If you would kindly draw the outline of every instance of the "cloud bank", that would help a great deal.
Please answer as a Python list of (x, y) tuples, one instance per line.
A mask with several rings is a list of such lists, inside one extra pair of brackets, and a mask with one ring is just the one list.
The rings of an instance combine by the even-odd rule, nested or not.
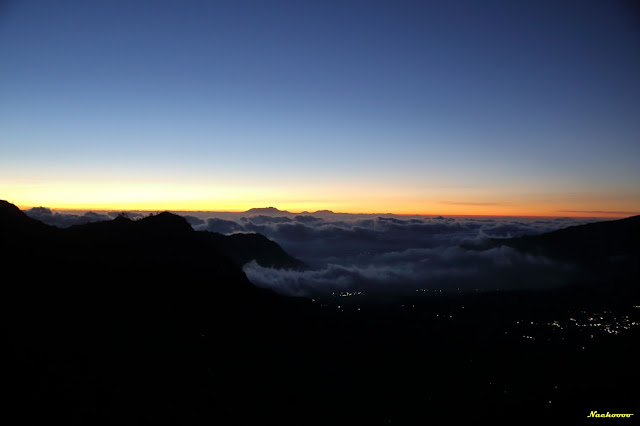
[(137, 219), (143, 217), (142, 213), (131, 212), (114, 212), (98, 213), (90, 211), (82, 213), (66, 213), (56, 212), (46, 207), (35, 207), (24, 211), (28, 216), (49, 225), (61, 228), (65, 228), (76, 225), (82, 225), (87, 223), (111, 220), (122, 214), (132, 219)]
[(471, 218), (419, 217), (405, 218), (389, 216), (376, 216), (333, 219), (331, 215), (322, 216), (300, 215), (294, 217), (255, 215), (234, 220), (210, 218), (193, 228), (223, 233), (254, 232), (263, 234), (277, 242), (288, 252), (311, 266), (310, 270), (300, 271), (275, 270), (252, 263), (245, 266), (245, 273), (254, 284), (291, 295), (303, 296), (347, 290), (374, 292), (397, 290), (409, 291), (422, 288), (467, 290), (505, 288), (536, 288), (560, 285), (570, 269), (569, 265), (556, 264), (547, 259), (523, 254), (506, 247), (487, 249), (485, 243), (491, 238), (505, 238), (538, 234), (593, 221), (588, 219), (555, 218), (545, 219), (517, 218)]
[[(505, 238), (539, 234), (574, 225), (592, 222), (594, 219), (551, 218), (547, 219), (490, 217), (476, 218), (425, 217), (421, 216), (407, 217), (388, 215), (350, 215), (327, 212), (294, 214), (278, 211), (274, 214), (214, 214), (208, 216), (187, 214), (183, 215), (195, 230), (226, 234), (239, 233), (260, 233), (277, 242), (288, 252), (311, 267), (304, 271), (282, 270), (261, 267), (254, 262), (245, 265), (244, 271), (253, 283), (288, 295), (309, 296), (349, 290), (366, 292), (411, 291), (418, 289), (458, 289), (463, 290), (509, 288), (533, 288), (561, 285), (571, 266), (556, 264), (547, 259), (523, 254), (506, 247), (486, 249), (489, 238)], [(115, 218), (120, 212), (99, 213), (89, 212), (76, 214), (55, 212), (43, 206), (25, 211), (29, 216), (50, 225), (65, 227)], [(142, 217), (141, 213), (129, 212), (130, 218)]]

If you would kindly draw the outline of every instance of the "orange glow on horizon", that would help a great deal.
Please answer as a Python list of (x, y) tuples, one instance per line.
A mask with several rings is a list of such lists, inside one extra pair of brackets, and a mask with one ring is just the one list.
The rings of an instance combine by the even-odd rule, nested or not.
[(520, 216), (620, 218), (640, 214), (640, 206), (625, 193), (589, 194), (552, 194), (526, 193), (520, 189), (504, 188), (461, 190), (446, 188), (421, 188), (385, 186), (372, 187), (362, 184), (329, 185), (261, 184), (215, 185), (182, 183), (134, 182), (88, 182), (67, 182), (15, 184), (11, 186), (0, 184), (0, 197), (22, 208), (42, 206), (57, 210), (102, 211), (186, 211), (241, 212), (254, 208), (271, 206), (294, 213), (330, 210), (337, 213), (372, 214), (467, 216)]
[(592, 210), (572, 210), (556, 211), (539, 207), (530, 209), (516, 208), (474, 208), (440, 209), (419, 210), (408, 206), (396, 206), (390, 209), (383, 210), (379, 208), (368, 210), (355, 206), (340, 208), (324, 205), (319, 205), (312, 207), (302, 207), (292, 204), (277, 205), (272, 204), (248, 203), (244, 205), (232, 205), (226, 208), (219, 204), (200, 203), (188, 204), (165, 202), (141, 202), (139, 203), (90, 204), (77, 203), (44, 205), (40, 204), (16, 204), (20, 209), (24, 210), (36, 207), (46, 207), (56, 211), (128, 211), (157, 212), (164, 211), (187, 212), (209, 212), (242, 213), (254, 208), (274, 207), (282, 211), (297, 214), (306, 212), (311, 213), (322, 210), (329, 210), (335, 213), (350, 214), (377, 214), (382, 215), (391, 214), (401, 216), (470, 216), (543, 217), (572, 217), (607, 218), (621, 218), (633, 216), (640, 213), (620, 211)]

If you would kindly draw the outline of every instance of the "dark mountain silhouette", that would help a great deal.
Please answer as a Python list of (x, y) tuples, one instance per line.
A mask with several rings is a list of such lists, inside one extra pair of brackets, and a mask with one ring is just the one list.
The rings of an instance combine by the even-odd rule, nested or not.
[[(268, 207), (264, 208), (252, 208), (243, 213), (254, 215), (292, 215), (296, 214), (285, 210), (280, 210), (274, 207)], [(318, 210), (314, 212), (303, 211), (297, 214), (304, 215), (332, 215), (337, 214), (330, 210)]]
[(293, 257), (287, 253), (275, 242), (260, 234), (254, 233), (244, 233), (227, 235), (223, 235), (218, 233), (205, 232), (200, 236), (204, 239), (213, 247), (230, 258), (240, 266), (242, 266), (254, 260), (261, 266), (274, 268), (297, 269), (302, 269), (306, 267), (305, 263)]
[(504, 245), (525, 253), (544, 257), (572, 267), (572, 275), (566, 280), (569, 285), (586, 285), (598, 287), (597, 296), (613, 298), (620, 300), (640, 296), (640, 287), (637, 280), (640, 275), (640, 216), (634, 216), (625, 219), (606, 221), (574, 226), (539, 235), (504, 239), (491, 239), (490, 246)]
[(624, 219), (592, 223), (583, 225), (574, 226), (535, 236), (525, 236), (508, 239), (492, 239), (493, 245), (506, 245), (517, 249), (521, 251), (543, 255), (555, 258), (584, 262), (601, 262), (620, 256), (637, 256), (640, 252), (640, 215)]
[[(62, 229), (48, 226), (29, 218), (13, 205), (0, 201), (0, 223), (3, 279), (0, 297), (0, 330), (6, 348), (0, 360), (5, 389), (13, 396), (6, 404), (27, 423), (72, 415), (78, 417), (78, 423), (171, 424), (193, 424), (203, 419), (222, 419), (240, 406), (241, 377), (251, 373), (259, 379), (263, 374), (247, 364), (254, 355), (267, 360), (273, 358), (270, 349), (246, 346), (247, 338), (254, 346), (267, 344), (261, 336), (270, 336), (270, 344), (284, 344), (299, 328), (283, 323), (311, 302), (288, 298), (254, 287), (238, 265), (253, 257), (266, 266), (299, 265), (299, 261), (286, 254), (277, 244), (257, 235), (228, 238), (194, 230), (183, 218), (168, 212), (134, 221), (124, 217)], [(220, 406), (212, 399), (218, 395), (227, 395), (219, 398)]]
[(286, 211), (282, 211), (276, 208), (272, 207), (268, 207), (264, 208), (252, 208), (243, 213), (251, 214), (255, 214), (270, 215), (291, 214), (290, 212)]
[(25, 214), (16, 206), (4, 200), (0, 200), (0, 232), (22, 232), (32, 230), (42, 230), (49, 227), (48, 226), (36, 220), (29, 217)]

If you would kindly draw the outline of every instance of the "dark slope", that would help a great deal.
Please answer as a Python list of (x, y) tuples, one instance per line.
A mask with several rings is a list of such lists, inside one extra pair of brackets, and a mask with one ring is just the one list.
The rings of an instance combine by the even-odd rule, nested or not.
[[(171, 296), (176, 301), (185, 296), (199, 300), (211, 297), (214, 291), (228, 296), (250, 294), (254, 289), (240, 269), (226, 256), (203, 242), (183, 218), (169, 213), (163, 213), (136, 221), (121, 217), (108, 221), (74, 226), (67, 229), (40, 228), (36, 221), (28, 223), (29, 229), (38, 230), (27, 233), (17, 231), (15, 243), (25, 248), (21, 253), (8, 253), (12, 265), (30, 269), (31, 274), (43, 281), (50, 280), (52, 276), (60, 275), (67, 287), (85, 292), (89, 285), (95, 290), (103, 288), (109, 293), (114, 293), (114, 289), (126, 291), (127, 300)], [(22, 219), (10, 219), (8, 223), (22, 223)]]
[[(634, 216), (625, 219), (592, 223), (583, 225), (574, 226), (544, 234), (507, 239), (491, 239), (491, 245), (496, 246), (505, 245), (525, 253), (546, 257), (558, 263), (570, 266), (572, 272), (566, 283), (572, 285), (586, 285), (583, 292), (587, 297), (614, 299), (620, 301), (630, 297), (634, 298), (640, 295), (640, 287), (637, 280), (640, 275), (640, 216)], [(570, 293), (577, 290), (569, 289)]]
[[(0, 264), (2, 268), (2, 273), (5, 277), (4, 282), (0, 289), (0, 308), (2, 304), (2, 297), (7, 295), (11, 291), (15, 280), (27, 278), (27, 275), (37, 274), (39, 270), (46, 269), (51, 250), (51, 243), (59, 233), (59, 229), (44, 224), (34, 219), (30, 218), (15, 206), (0, 199)], [(34, 259), (33, 264), (29, 259)]]
[(275, 242), (260, 234), (249, 233), (225, 235), (217, 233), (203, 232), (201, 237), (217, 250), (226, 255), (241, 266), (254, 260), (261, 266), (274, 268), (301, 269), (306, 267), (305, 263), (291, 256), (287, 253)]
[(184, 309), (187, 316), (209, 315), (235, 310), (239, 304), (246, 311), (251, 303), (259, 303), (262, 309), (272, 309), (271, 305), (283, 303), (295, 306), (300, 303), (255, 287), (249, 282), (241, 269), (242, 265), (253, 260), (264, 266), (298, 268), (305, 265), (286, 253), (278, 244), (258, 234), (224, 236), (207, 232), (194, 231), (184, 218), (167, 212), (134, 221), (122, 216), (110, 221), (89, 223), (64, 229), (49, 226), (30, 218), (14, 206), (3, 201), (0, 205), (0, 231), (2, 231), (3, 265), (7, 271), (16, 273), (24, 282), (19, 285), (7, 285), (2, 289), (6, 296), (16, 296), (17, 305), (42, 303), (48, 306), (53, 299), (67, 308), (99, 311), (112, 304), (119, 307), (154, 309), (158, 306), (170, 306), (173, 311)]
[[(223, 254), (223, 244), (216, 249), (180, 217), (166, 212), (134, 222), (124, 217), (62, 229), (47, 226), (29, 218), (9, 203), (1, 203), (0, 210), (3, 256), (0, 261), (4, 277), (0, 292), (0, 334), (3, 344), (0, 374), (7, 399), (1, 404), (6, 419), (19, 414), (25, 423), (34, 424), (59, 419), (72, 424), (193, 424), (228, 420), (243, 402), (241, 391), (243, 380), (265, 380), (265, 371), (252, 359), (258, 352), (262, 362), (274, 362), (302, 331), (301, 325), (289, 324), (290, 316), (308, 309), (306, 301), (294, 300), (255, 288), (248, 280), (236, 262)], [(287, 394), (286, 380), (273, 388), (274, 395)]]
[(624, 219), (574, 226), (544, 234), (535, 236), (526, 236), (504, 240), (496, 239), (492, 240), (495, 245), (506, 245), (522, 251), (539, 254), (551, 257), (584, 262), (598, 262), (618, 256), (637, 256), (640, 252), (640, 215)]
[(4, 230), (8, 230), (12, 227), (32, 226), (40, 222), (34, 219), (30, 218), (25, 214), (16, 206), (4, 200), (0, 200), (0, 229)]
[(28, 238), (39, 237), (49, 232), (55, 232), (54, 228), (34, 219), (30, 218), (14, 205), (4, 200), (0, 200), (0, 232), (4, 237), (4, 243), (15, 242), (20, 243), (20, 237), (25, 236)]

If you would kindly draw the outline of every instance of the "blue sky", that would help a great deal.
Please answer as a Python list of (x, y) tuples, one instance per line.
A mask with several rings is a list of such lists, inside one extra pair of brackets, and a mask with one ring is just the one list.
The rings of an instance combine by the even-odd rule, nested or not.
[(640, 211), (640, 82), (640, 17), (625, 1), (509, 2), (310, 1), (306, 2), (35, 1), (5, 2), (0, 10), (0, 192), (21, 205), (153, 208), (242, 209), (271, 202), (286, 209), (329, 208), (347, 211), (447, 212), (468, 213), (549, 214), (563, 210)]

